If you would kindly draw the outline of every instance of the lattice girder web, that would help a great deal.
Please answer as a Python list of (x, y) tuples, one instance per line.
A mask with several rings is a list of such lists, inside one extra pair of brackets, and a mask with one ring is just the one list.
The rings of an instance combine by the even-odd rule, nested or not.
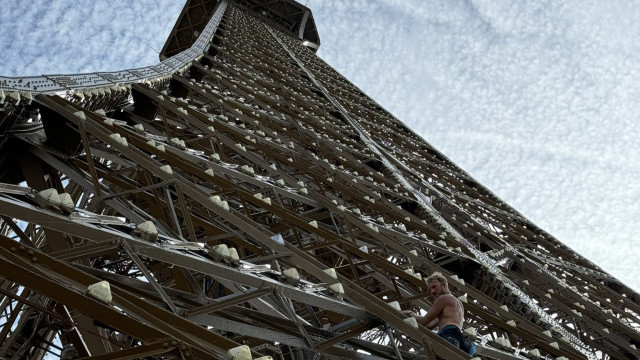
[[(477, 343), (478, 357), (486, 359), (630, 359), (640, 357), (638, 294), (528, 221), (341, 76), (274, 19), (254, 11), (256, 3), (223, 1), (212, 5), (198, 2), (193, 6), (213, 12), (204, 54), (189, 50), (188, 65), (176, 64), (170, 74), (102, 88), (46, 92), (2, 91), (0, 124), (0, 305), (0, 356), (9, 359), (77, 358), (96, 359), (284, 359), (471, 359), (422, 326), (415, 327), (400, 310), (428, 309), (431, 304), (424, 278), (435, 271), (442, 272), (465, 307), (465, 336)], [(297, 8), (275, 1), (260, 4), (261, 11), (272, 6), (292, 12)], [(181, 34), (180, 49), (189, 47)]]

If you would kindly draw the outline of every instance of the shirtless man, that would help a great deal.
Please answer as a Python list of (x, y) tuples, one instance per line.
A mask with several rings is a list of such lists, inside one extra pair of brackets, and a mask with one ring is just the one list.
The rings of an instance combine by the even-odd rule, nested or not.
[(412, 316), (422, 325), (430, 329), (439, 328), (438, 335), (457, 347), (467, 352), (475, 351), (475, 346), (470, 342), (465, 340), (461, 330), (463, 325), (464, 317), (464, 309), (460, 300), (459, 300), (449, 292), (447, 280), (441, 273), (437, 272), (427, 278), (428, 290), (435, 299), (433, 305), (426, 315), (422, 317), (410, 311), (406, 312), (407, 315)]

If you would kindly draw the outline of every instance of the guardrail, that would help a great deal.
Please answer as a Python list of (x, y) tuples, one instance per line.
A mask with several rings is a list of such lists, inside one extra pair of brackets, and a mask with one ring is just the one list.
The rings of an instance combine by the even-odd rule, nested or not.
[(86, 95), (90, 95), (91, 90), (95, 93), (101, 92), (110, 93), (124, 87), (128, 88), (134, 83), (149, 83), (154, 84), (167, 81), (174, 73), (186, 71), (194, 61), (198, 61), (209, 48), (214, 35), (227, 7), (227, 0), (222, 0), (215, 12), (197, 39), (190, 48), (162, 61), (155, 65), (145, 67), (109, 72), (102, 72), (75, 74), (61, 74), (20, 77), (8, 77), (0, 76), (0, 101), (4, 101), (6, 94), (15, 97), (31, 98), (33, 94), (41, 93), (46, 94), (69, 94), (82, 92)]

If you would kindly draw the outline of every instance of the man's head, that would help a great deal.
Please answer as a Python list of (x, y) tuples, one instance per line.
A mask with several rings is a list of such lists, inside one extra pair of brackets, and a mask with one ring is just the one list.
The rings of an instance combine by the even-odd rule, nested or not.
[(426, 280), (429, 291), (434, 298), (436, 298), (441, 295), (449, 293), (448, 284), (446, 278), (439, 272), (435, 272), (429, 276)]

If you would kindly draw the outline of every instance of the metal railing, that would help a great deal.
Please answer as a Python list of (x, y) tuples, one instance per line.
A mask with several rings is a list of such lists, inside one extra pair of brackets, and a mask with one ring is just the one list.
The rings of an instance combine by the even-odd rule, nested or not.
[[(10, 77), (0, 76), (0, 91), (7, 93), (16, 92), (24, 94), (31, 93), (55, 94), (66, 93), (72, 93), (92, 90), (109, 92), (116, 89), (129, 86), (134, 83), (155, 83), (159, 81), (164, 81), (170, 78), (172, 74), (183, 71), (189, 68), (192, 62), (199, 60), (207, 50), (227, 7), (227, 0), (222, 0), (212, 17), (191, 47), (155, 65), (145, 67), (108, 72), (83, 73), (79, 74), (60, 74), (20, 77)], [(1, 93), (0, 98), (5, 96)]]

